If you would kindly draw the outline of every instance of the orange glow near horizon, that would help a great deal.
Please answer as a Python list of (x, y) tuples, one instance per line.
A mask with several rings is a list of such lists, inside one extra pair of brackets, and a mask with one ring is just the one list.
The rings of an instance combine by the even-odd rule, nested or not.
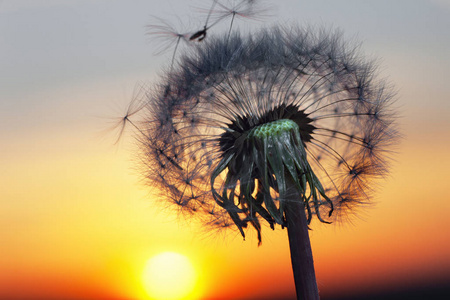
[[(168, 1), (137, 1), (131, 5), (126, 1), (0, 1), (0, 64), (4, 74), (0, 92), (0, 300), (152, 300), (143, 273), (149, 259), (163, 253), (172, 252), (184, 255), (195, 270), (196, 281), (191, 300), (264, 300), (294, 298), (295, 291), (286, 230), (277, 225), (274, 231), (263, 224), (261, 247), (254, 231), (248, 228), (245, 242), (237, 230), (217, 231), (208, 229), (193, 215), (181, 213), (156, 197), (154, 188), (145, 185), (137, 163), (135, 142), (129, 133), (117, 146), (113, 137), (100, 134), (109, 124), (102, 116), (116, 116), (109, 109), (116, 102), (126, 103), (133, 85), (139, 80), (158, 78), (164, 58), (151, 56), (152, 50), (142, 31), (150, 11), (159, 17)], [(396, 288), (450, 282), (450, 175), (450, 101), (448, 37), (438, 30), (447, 29), (449, 6), (442, 1), (420, 1), (410, 7), (397, 2), (355, 1), (346, 6), (336, 2), (308, 1), (290, 1), (293, 5), (279, 8), (286, 14), (318, 25), (328, 17), (352, 37), (361, 30), (360, 36), (368, 40), (367, 53), (382, 57), (381, 69), (399, 89), (400, 125), (404, 138), (399, 147), (389, 175), (376, 189), (374, 205), (360, 210), (346, 222), (328, 225), (312, 221), (310, 235), (320, 296), (325, 300), (342, 295), (373, 292)], [(169, 9), (178, 9), (189, 1), (179, 1)], [(380, 22), (382, 9), (389, 10)], [(277, 20), (290, 19), (281, 14)]]
[[(154, 206), (145, 188), (136, 184), (137, 176), (129, 172), (129, 162), (115, 153), (92, 155), (82, 149), (69, 145), (65, 156), (56, 157), (37, 150), (33, 154), (48, 157), (36, 163), (22, 155), (21, 163), (15, 161), (5, 167), (1, 180), (9, 185), (1, 191), (12, 201), (1, 204), (9, 210), (7, 216), (2, 212), (3, 240), (2, 272), (0, 279), (0, 298), (18, 299), (32, 295), (39, 298), (58, 299), (65, 295), (81, 299), (148, 299), (142, 279), (142, 271), (149, 258), (166, 251), (185, 253), (199, 274), (198, 299), (257, 299), (265, 295), (293, 295), (294, 291), (286, 232), (279, 227), (273, 232), (267, 227), (263, 229), (263, 244), (258, 248), (256, 238), (250, 230), (247, 240), (243, 241), (237, 232), (214, 234), (205, 232), (197, 222), (189, 222), (189, 216), (179, 216), (176, 211), (162, 209), (164, 204)], [(425, 149), (406, 144), (406, 152), (378, 196), (379, 204), (363, 212), (362, 220), (354, 219), (354, 225), (326, 225), (314, 223), (310, 232), (319, 286), (324, 295), (357, 288), (361, 290), (425, 280), (424, 276), (432, 280), (448, 277), (450, 238), (441, 232), (450, 225), (446, 214), (449, 196), (446, 186), (437, 183), (446, 173), (449, 167), (439, 158), (447, 154), (436, 149), (436, 156), (428, 157), (427, 164), (435, 171), (421, 178), (422, 189), (416, 189), (417, 183), (404, 179), (420, 173), (415, 162)], [(14, 182), (15, 173), (30, 174)], [(28, 189), (22, 190), (21, 182), (28, 181)], [(424, 206), (423, 199), (431, 202)]]

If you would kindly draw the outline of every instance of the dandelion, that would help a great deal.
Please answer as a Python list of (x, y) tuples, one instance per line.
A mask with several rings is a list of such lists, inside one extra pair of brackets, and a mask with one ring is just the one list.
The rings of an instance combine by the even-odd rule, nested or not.
[(249, 226), (255, 228), (260, 244), (262, 239), (262, 225), (287, 227), (298, 299), (318, 299), (318, 294), (307, 227), (315, 217), (322, 223), (329, 223), (370, 202), (375, 180), (387, 175), (390, 149), (396, 140), (397, 134), (392, 108), (393, 93), (388, 84), (376, 78), (374, 65), (358, 56), (357, 51), (342, 40), (340, 33), (321, 30), (275, 27), (251, 36), (242, 36), (238, 33), (210, 38), (207, 42), (181, 57), (179, 65), (165, 75), (159, 87), (148, 96), (145, 120), (139, 129), (146, 176), (150, 184), (161, 191), (161, 196), (184, 211), (200, 216), (207, 226), (230, 229), (232, 223), (244, 238)]

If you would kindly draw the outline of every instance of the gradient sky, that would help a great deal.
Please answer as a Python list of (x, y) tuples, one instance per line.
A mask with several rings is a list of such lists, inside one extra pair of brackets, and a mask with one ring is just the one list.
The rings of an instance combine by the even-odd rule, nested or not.
[[(133, 139), (125, 137), (116, 147), (114, 136), (106, 130), (127, 105), (138, 82), (152, 84), (171, 55), (153, 56), (158, 47), (146, 33), (145, 26), (152, 22), (152, 15), (174, 21), (178, 17), (197, 27), (203, 20), (195, 8), (208, 7), (209, 1), (145, 0), (2, 0), (0, 7), (0, 299), (146, 299), (141, 276), (146, 261), (162, 251), (173, 251), (186, 255), (200, 274), (196, 295), (201, 298), (248, 299), (291, 297), (294, 293), (286, 230), (263, 228), (263, 246), (258, 247), (254, 233), (244, 242), (236, 231), (212, 236), (198, 224), (155, 202), (135, 167)], [(377, 194), (375, 206), (365, 211), (350, 223), (327, 226), (314, 223), (310, 232), (319, 288), (323, 298), (384, 290), (450, 283), (450, 193), (449, 189), (450, 147), (450, 0), (312, 1), (281, 0), (265, 24), (293, 22), (337, 27), (343, 30), (346, 37), (362, 41), (362, 52), (379, 59), (381, 75), (388, 78), (397, 88), (401, 127), (404, 137), (390, 175)], [(251, 22), (252, 27), (262, 27), (264, 23)]]

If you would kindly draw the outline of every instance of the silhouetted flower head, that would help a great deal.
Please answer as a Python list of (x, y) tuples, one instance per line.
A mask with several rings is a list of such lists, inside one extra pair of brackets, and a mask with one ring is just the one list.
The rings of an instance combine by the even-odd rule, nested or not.
[(139, 129), (146, 174), (150, 185), (160, 190), (163, 197), (186, 211), (198, 214), (210, 226), (225, 227), (235, 224), (243, 236), (249, 224), (255, 228), (261, 241), (261, 222), (267, 222), (273, 229), (275, 224), (287, 225), (284, 211), (289, 189), (299, 189), (309, 223), (315, 217), (324, 222), (329, 222), (358, 205), (369, 202), (373, 189), (373, 180), (383, 176), (387, 173), (388, 150), (397, 138), (393, 117), (391, 88), (375, 77), (373, 63), (365, 61), (341, 39), (340, 34), (310, 29), (286, 28), (275, 27), (252, 36), (226, 35), (212, 37), (180, 58), (179, 62), (163, 78), (158, 88), (148, 95), (146, 117)]

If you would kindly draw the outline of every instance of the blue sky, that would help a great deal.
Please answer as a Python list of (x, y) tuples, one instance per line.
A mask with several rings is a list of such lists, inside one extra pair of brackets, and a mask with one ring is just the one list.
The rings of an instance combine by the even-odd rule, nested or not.
[[(113, 0), (79, 1), (5, 0), (0, 3), (0, 43), (1, 86), (0, 93), (2, 114), (20, 116), (21, 112), (52, 109), (59, 104), (57, 99), (51, 99), (51, 91), (65, 89), (72, 90), (79, 86), (86, 86), (93, 82), (114, 81), (127, 93), (133, 90), (133, 82), (139, 79), (145, 81), (152, 77), (163, 64), (164, 56), (153, 56), (156, 47), (146, 32), (145, 26), (153, 22), (152, 15), (172, 20), (177, 16), (183, 21), (198, 15), (198, 7), (208, 7), (208, 1), (137, 1), (130, 2)], [(450, 1), (401, 0), (395, 1), (360, 1), (356, 0), (340, 1), (306, 1), (284, 0), (279, 2), (269, 22), (310, 24), (343, 29), (347, 37), (362, 41), (364, 52), (375, 57), (380, 57), (383, 74), (389, 75), (406, 72), (401, 78), (400, 89), (406, 80), (431, 88), (431, 94), (448, 91), (445, 74), (450, 66), (450, 59), (447, 54), (450, 47)], [(447, 101), (435, 99), (442, 106), (448, 107)], [(193, 28), (202, 22), (189, 22)], [(261, 26), (261, 22), (250, 22), (256, 26)], [(414, 105), (422, 106), (419, 100)]]

